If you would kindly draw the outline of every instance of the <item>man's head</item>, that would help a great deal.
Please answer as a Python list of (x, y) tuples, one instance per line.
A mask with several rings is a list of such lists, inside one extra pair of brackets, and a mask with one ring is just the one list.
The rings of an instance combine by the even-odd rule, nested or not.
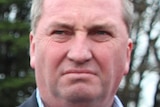
[[(37, 86), (40, 92), (42, 100), (47, 107), (55, 106), (56, 107), (105, 107), (111, 107), (113, 102), (114, 96), (115, 95), (122, 77), (128, 73), (129, 68), (130, 58), (132, 47), (132, 42), (128, 35), (128, 27), (130, 21), (125, 21), (129, 18), (124, 18), (124, 14), (127, 14), (127, 12), (123, 12), (124, 8), (122, 4), (126, 4), (118, 0), (44, 0), (43, 2), (41, 1), (37, 14), (33, 24), (34, 34), (32, 31), (30, 34), (30, 56), (31, 60), (30, 63), (31, 67), (35, 70), (36, 80)], [(31, 8), (35, 11), (36, 9)], [(126, 27), (126, 22), (128, 24)], [(32, 15), (33, 18), (33, 12)]]
[[(32, 1), (31, 16), (30, 14), (31, 18), (31, 27), (32, 31), (36, 32), (35, 31), (37, 25), (37, 21), (38, 22), (40, 18), (42, 13), (42, 8), (43, 10), (42, 5), (44, 0), (32, 0)], [(134, 10), (132, 2), (129, 0), (122, 0), (123, 10), (122, 9), (124, 20), (125, 21), (127, 28), (128, 26), (128, 30), (130, 33), (131, 29), (131, 28), (134, 16), (133, 11)]]

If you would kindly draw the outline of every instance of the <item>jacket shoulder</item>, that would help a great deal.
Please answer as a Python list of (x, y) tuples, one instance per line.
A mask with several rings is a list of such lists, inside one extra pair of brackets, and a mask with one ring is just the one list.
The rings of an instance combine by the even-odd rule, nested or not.
[(34, 91), (32, 95), (23, 103), (19, 106), (17, 107), (38, 107), (37, 101), (36, 98), (36, 91)]

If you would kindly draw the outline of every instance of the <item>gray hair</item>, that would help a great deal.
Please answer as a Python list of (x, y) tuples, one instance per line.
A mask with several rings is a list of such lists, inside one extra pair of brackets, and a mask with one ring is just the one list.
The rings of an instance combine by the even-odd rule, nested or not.
[(42, 6), (43, 8), (42, 4), (43, 6), (43, 0), (32, 0), (32, 4), (30, 13), (31, 25), (31, 29), (33, 32), (34, 33), (35, 33), (37, 25), (38, 22), (41, 16), (42, 12)]
[[(31, 26), (31, 30), (35, 33), (37, 25), (38, 22), (41, 16), (42, 12), (43, 2), (45, 0), (32, 0), (31, 13), (30, 11)], [(129, 34), (131, 31), (132, 24), (133, 22), (134, 14), (133, 10), (134, 11), (133, 3), (129, 0), (122, 0), (123, 10), (123, 12), (124, 20), (128, 29)]]
[(132, 27), (132, 25), (134, 21), (134, 6), (131, 0), (122, 0), (123, 12), (123, 17), (127, 27), (128, 31), (128, 33), (131, 33)]

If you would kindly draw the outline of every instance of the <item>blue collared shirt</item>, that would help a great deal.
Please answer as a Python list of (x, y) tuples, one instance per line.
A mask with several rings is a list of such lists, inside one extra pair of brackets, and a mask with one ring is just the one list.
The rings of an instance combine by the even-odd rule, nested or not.
[(36, 90), (36, 97), (38, 105), (38, 107), (44, 107), (44, 105), (41, 99), (40, 94), (38, 88)]
[[(44, 105), (41, 99), (40, 94), (38, 88), (36, 90), (36, 97), (38, 105), (38, 107), (44, 107)], [(117, 96), (115, 96), (114, 99), (113, 107), (123, 107), (122, 103), (121, 102)]]

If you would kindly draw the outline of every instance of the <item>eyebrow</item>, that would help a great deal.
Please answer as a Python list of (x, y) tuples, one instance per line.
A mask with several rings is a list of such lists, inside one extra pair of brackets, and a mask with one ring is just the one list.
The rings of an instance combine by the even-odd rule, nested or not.
[[(116, 32), (117, 30), (117, 29), (116, 25), (106, 22), (107, 23), (103, 22), (105, 23), (92, 23), (92, 24), (88, 26), (84, 26), (84, 28), (88, 30), (103, 29), (112, 30), (110, 31)], [(53, 23), (49, 25), (49, 28), (55, 27), (58, 28), (73, 29), (76, 29), (75, 25), (71, 23), (64, 22), (58, 21), (54, 22)]]
[(54, 22), (48, 26), (51, 27), (55, 27), (60, 28), (73, 29), (74, 25), (63, 22)]
[(111, 30), (115, 32), (117, 31), (117, 27), (115, 25), (107, 23), (101, 23), (99, 24), (94, 24), (89, 27), (89, 29), (106, 29)]

